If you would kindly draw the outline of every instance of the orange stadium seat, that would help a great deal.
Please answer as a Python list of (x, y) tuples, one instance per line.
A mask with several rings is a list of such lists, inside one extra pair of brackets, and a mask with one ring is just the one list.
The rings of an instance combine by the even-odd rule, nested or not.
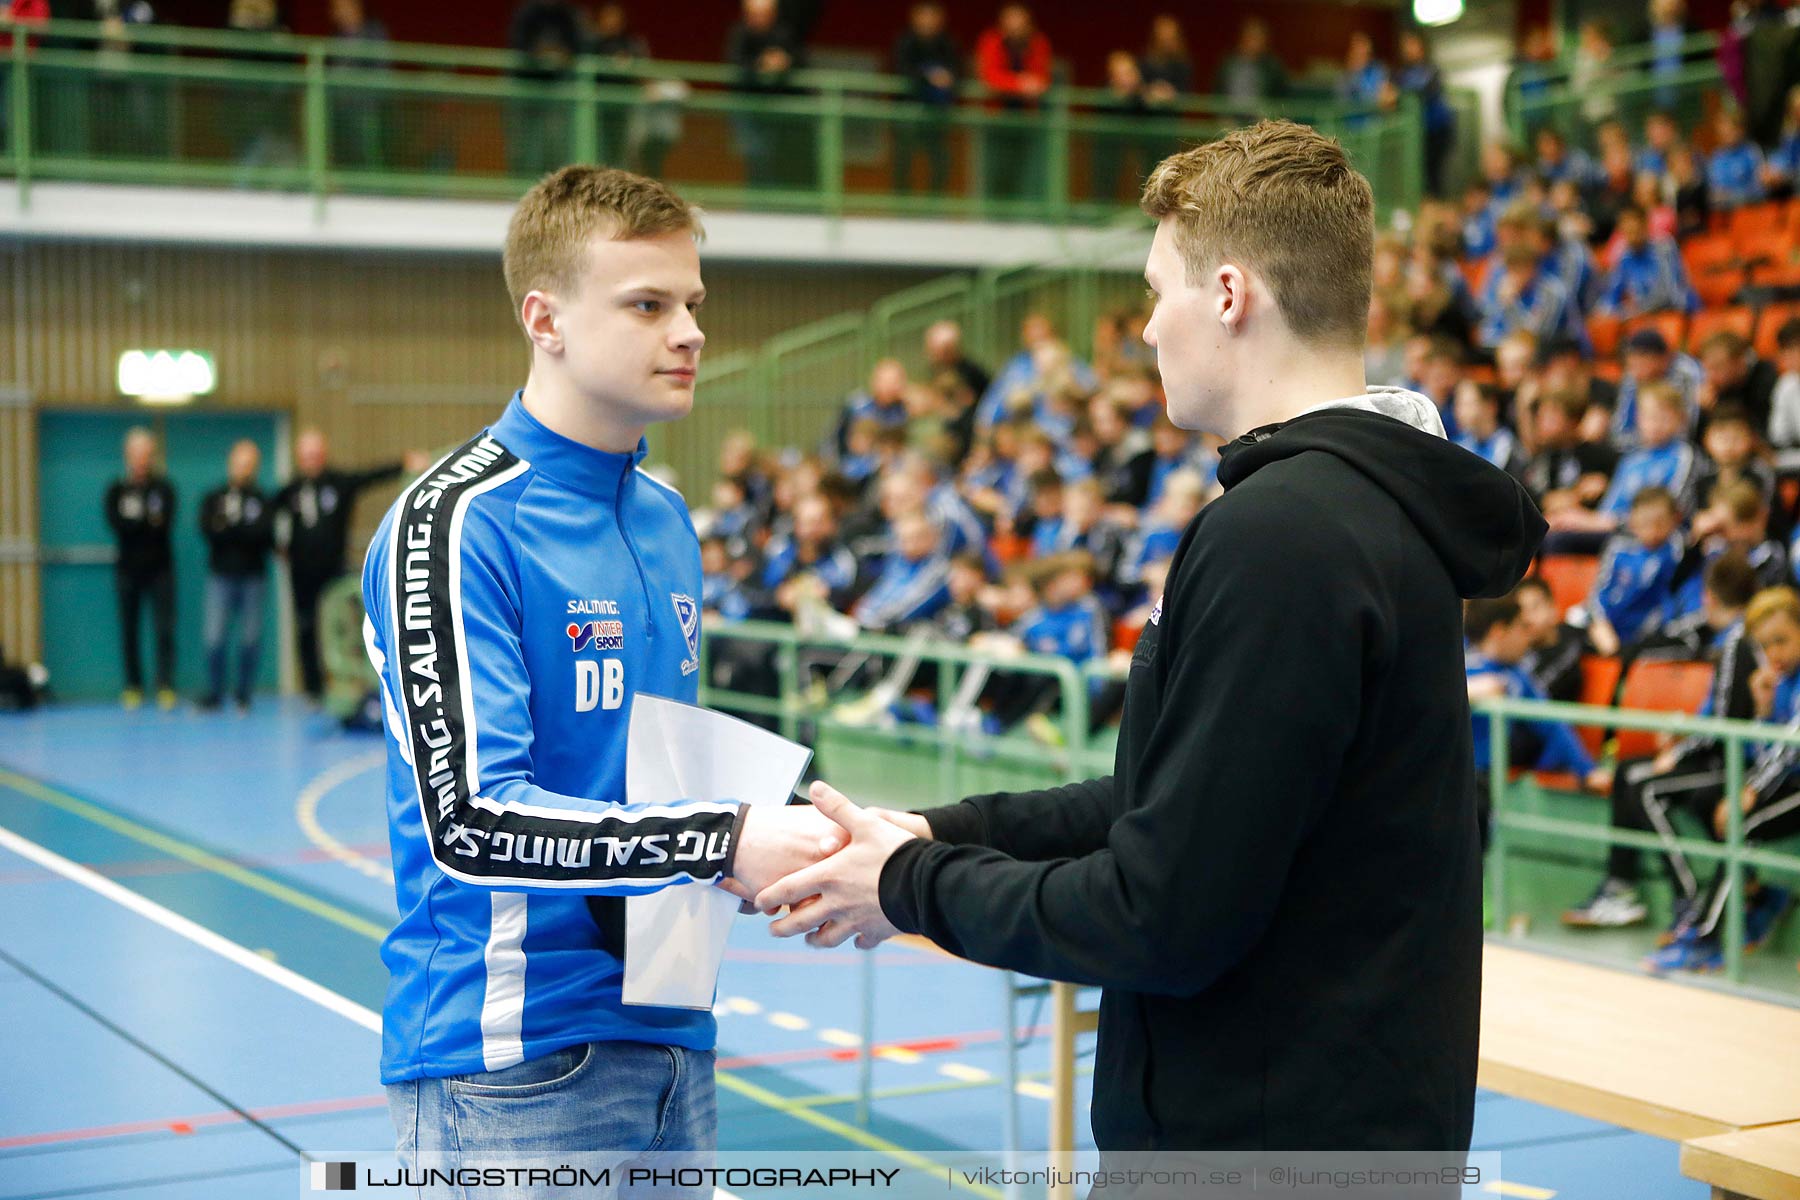
[(1767, 202), (1738, 208), (1731, 213), (1728, 230), (1737, 259), (1747, 263), (1770, 257), (1776, 245), (1783, 241), (1789, 222), (1789, 208), (1785, 202)]
[(1750, 308), (1741, 305), (1722, 308), (1711, 308), (1703, 310), (1694, 316), (1688, 330), (1688, 344), (1697, 350), (1708, 337), (1717, 332), (1727, 330), (1737, 333), (1747, 340), (1751, 339), (1755, 325), (1754, 314)]
[(1560, 613), (1586, 601), (1599, 570), (1599, 560), (1596, 555), (1547, 555), (1539, 559), (1537, 572), (1550, 588), (1553, 602)]
[(1133, 650), (1144, 627), (1144, 621), (1134, 618), (1130, 613), (1117, 618), (1113, 628), (1113, 649)]
[[(1626, 677), (1619, 701), (1620, 708), (1647, 711), (1693, 713), (1699, 709), (1708, 694), (1713, 674), (1712, 665), (1700, 662), (1648, 660), (1635, 663)], [(1654, 754), (1657, 750), (1657, 735), (1647, 731), (1621, 730), (1618, 736), (1618, 754), (1621, 759)]]
[[(1612, 706), (1617, 689), (1622, 665), (1619, 659), (1590, 655), (1583, 657), (1581, 664), (1583, 684), (1579, 702), (1586, 705)], [(1581, 726), (1576, 728), (1576, 732), (1591, 754), (1598, 756), (1602, 749), (1605, 730), (1597, 726)]]
[(1693, 236), (1681, 245), (1681, 253), (1693, 286), (1704, 304), (1710, 306), (1728, 303), (1744, 283), (1744, 272), (1734, 244), (1728, 233), (1708, 233)]
[(1778, 351), (1777, 338), (1781, 326), (1791, 319), (1800, 316), (1800, 302), (1791, 301), (1769, 305), (1763, 309), (1758, 322), (1754, 339), (1755, 352), (1761, 357), (1772, 360)]

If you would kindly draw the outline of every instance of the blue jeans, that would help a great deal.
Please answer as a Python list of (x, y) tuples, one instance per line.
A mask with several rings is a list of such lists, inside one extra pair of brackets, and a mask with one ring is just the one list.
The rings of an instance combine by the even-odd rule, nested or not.
[[(498, 1071), (404, 1081), (387, 1087), (390, 1115), (396, 1128), (398, 1156), (404, 1167), (449, 1165), (444, 1156), (461, 1154), (463, 1166), (507, 1165), (509, 1159), (580, 1162), (590, 1169), (610, 1165), (617, 1196), (631, 1196), (623, 1170), (634, 1162), (670, 1169), (676, 1154), (663, 1163), (644, 1156), (659, 1152), (681, 1152), (680, 1166), (710, 1166), (716, 1145), (715, 1053), (634, 1042), (598, 1042), (569, 1047)], [(483, 1199), (549, 1196), (550, 1189), (481, 1188)], [(461, 1197), (462, 1192), (439, 1189), (422, 1193), (435, 1197)], [(660, 1198), (681, 1195), (665, 1186), (654, 1193)], [(709, 1198), (713, 1189), (706, 1186), (694, 1195)], [(584, 1188), (584, 1198), (601, 1194)]]
[(223, 696), (226, 684), (229, 633), (234, 622), (238, 631), (239, 653), (236, 698), (242, 704), (249, 704), (261, 648), (263, 607), (265, 581), (262, 576), (230, 576), (213, 573), (208, 576), (204, 599), (204, 642), (206, 650), (208, 678), (207, 702), (217, 704)]

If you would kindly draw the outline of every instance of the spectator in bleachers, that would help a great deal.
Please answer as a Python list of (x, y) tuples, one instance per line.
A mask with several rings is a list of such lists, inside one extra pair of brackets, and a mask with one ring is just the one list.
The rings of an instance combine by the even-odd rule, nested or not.
[(1633, 167), (1638, 174), (1660, 177), (1668, 173), (1671, 153), (1682, 144), (1680, 129), (1676, 120), (1670, 112), (1658, 109), (1647, 115), (1644, 126), (1644, 144), (1634, 152)]
[(1096, 200), (1114, 202), (1120, 198), (1120, 172), (1125, 170), (1125, 190), (1134, 200), (1144, 177), (1160, 158), (1161, 141), (1148, 143), (1138, 131), (1146, 127), (1144, 118), (1150, 113), (1138, 59), (1128, 51), (1116, 50), (1107, 55), (1105, 97), (1095, 107), (1096, 113), (1125, 128), (1098, 131), (1091, 134), (1092, 156), (1091, 193)]
[(1465, 379), (1455, 388), (1454, 405), (1458, 433), (1451, 439), (1457, 444), (1516, 476), (1522, 473), (1525, 461), (1514, 432), (1501, 422), (1499, 397), (1493, 387)]
[(1775, 474), (1758, 456), (1758, 435), (1752, 418), (1738, 403), (1728, 402), (1715, 408), (1702, 439), (1702, 446), (1706, 453), (1702, 469), (1695, 486), (1695, 496), (1702, 505), (1709, 504), (1718, 489), (1740, 481), (1750, 484), (1766, 505), (1774, 500)]
[(599, 6), (587, 49), (604, 64), (594, 77), (596, 83), (609, 88), (636, 86), (638, 94), (630, 100), (608, 99), (601, 102), (596, 119), (600, 158), (603, 162), (626, 167), (654, 177), (660, 175), (667, 155), (681, 133), (681, 103), (688, 94), (688, 86), (680, 80), (642, 80), (637, 65), (651, 58), (647, 40), (632, 28), (624, 4), (606, 3)]
[(1535, 136), (1536, 159), (1534, 164), (1535, 176), (1547, 186), (1559, 180), (1568, 179), (1583, 189), (1595, 181), (1599, 173), (1591, 158), (1580, 149), (1570, 147), (1562, 133), (1553, 127), (1546, 126), (1539, 129)]
[(1689, 32), (1685, 25), (1685, 0), (1651, 0), (1648, 7), (1650, 20), (1649, 39), (1652, 49), (1649, 74), (1659, 83), (1653, 95), (1655, 104), (1664, 107), (1674, 104), (1678, 96), (1677, 81), (1687, 60), (1685, 45)]
[(1179, 18), (1171, 12), (1153, 16), (1144, 52), (1137, 59), (1145, 104), (1155, 113), (1170, 113), (1176, 111), (1182, 99), (1194, 92), (1194, 71), (1191, 53)]
[(1683, 238), (1705, 232), (1708, 228), (1714, 206), (1705, 170), (1696, 152), (1686, 145), (1678, 145), (1670, 151), (1664, 189), (1674, 210), (1676, 237)]
[[(1545, 217), (1526, 233), (1539, 252), (1541, 269), (1561, 282), (1574, 308), (1575, 321), (1592, 306), (1598, 293), (1600, 277), (1585, 229), (1577, 228), (1566, 229), (1557, 219)], [(1571, 215), (1582, 226), (1590, 225), (1578, 207)], [(1565, 182), (1558, 187), (1566, 187), (1573, 193), (1574, 186)]]
[(991, 377), (985, 369), (968, 357), (964, 350), (962, 329), (956, 321), (946, 319), (935, 322), (927, 328), (924, 337), (924, 348), (927, 360), (934, 372), (952, 371), (968, 386), (974, 396), (979, 398), (985, 394), (991, 382)]
[(1128, 543), (1117, 574), (1122, 584), (1133, 588), (1141, 584), (1150, 565), (1169, 558), (1176, 549), (1187, 526), (1206, 504), (1209, 487), (1197, 472), (1184, 468), (1170, 476), (1160, 496), (1148, 506), (1142, 524)]
[[(1040, 111), (1044, 95), (1052, 86), (1053, 52), (1049, 39), (1037, 28), (1030, 10), (1025, 4), (1011, 3), (1002, 6), (995, 26), (981, 34), (975, 52), (978, 75), (996, 102), (1001, 116), (1011, 118)], [(988, 129), (986, 140), (984, 193), (993, 198), (1032, 199), (1042, 195), (1044, 159), (1042, 133), (1029, 125), (1001, 124)]]
[(1585, 631), (1566, 622), (1555, 604), (1551, 588), (1541, 577), (1533, 575), (1523, 580), (1513, 593), (1520, 607), (1522, 618), (1531, 631), (1530, 649), (1520, 664), (1544, 697), (1553, 701), (1575, 702), (1580, 699), (1583, 687), (1582, 656), (1591, 650)]
[(1408, 29), (1401, 32), (1398, 43), (1399, 67), (1394, 83), (1402, 92), (1415, 96), (1420, 104), (1424, 129), (1424, 157), (1426, 186), (1430, 196), (1445, 196), (1445, 171), (1455, 146), (1456, 134), (1456, 115), (1445, 94), (1441, 72), (1432, 59), (1429, 46), (1420, 31)]
[(1779, 376), (1771, 398), (1771, 413), (1768, 431), (1768, 441), (1779, 450), (1800, 447), (1800, 318), (1787, 318), (1777, 332), (1777, 364)]
[(1691, 432), (1697, 424), (1700, 391), (1704, 378), (1703, 368), (1690, 356), (1672, 351), (1665, 337), (1658, 330), (1646, 328), (1634, 331), (1623, 341), (1624, 366), (1612, 419), (1612, 440), (1622, 450), (1627, 450), (1637, 443), (1637, 412), (1639, 392), (1652, 383), (1665, 383), (1674, 389), (1683, 403), (1688, 422), (1685, 432)]
[[(1593, 368), (1593, 363), (1580, 344), (1567, 339), (1556, 339), (1540, 345), (1538, 373), (1534, 381), (1542, 391), (1562, 389), (1570, 391), (1583, 400), (1592, 409), (1604, 409), (1608, 422), (1617, 402), (1618, 389), (1616, 384), (1597, 375)], [(1593, 440), (1606, 441), (1606, 422), (1603, 421), (1599, 432)]]
[[(1079, 666), (1108, 653), (1110, 621), (1094, 593), (1095, 569), (1091, 557), (1083, 551), (1072, 551), (1046, 559), (1039, 566), (1038, 605), (1021, 615), (1010, 630), (1027, 652), (1064, 658)], [(1023, 719), (1030, 734), (1045, 745), (1060, 746), (1067, 742), (1061, 726), (1048, 715), (1061, 690), (1054, 678), (1042, 675), (1018, 675), (1015, 694), (995, 702), (992, 714), (1003, 729)], [(1007, 677), (995, 676), (994, 685), (1003, 685)]]
[(1727, 553), (1741, 557), (1752, 569), (1757, 590), (1790, 584), (1787, 553), (1781, 543), (1768, 536), (1769, 502), (1756, 483), (1745, 478), (1722, 483), (1712, 494), (1709, 503), (1693, 517), (1689, 547), (1677, 571), (1668, 619), (1672, 625), (1692, 616), (1702, 608), (1704, 579), (1709, 566)]
[[(1544, 695), (1523, 665), (1531, 651), (1536, 631), (1523, 617), (1516, 594), (1495, 599), (1473, 599), (1465, 605), (1465, 668), (1469, 698), (1472, 702), (1490, 698), (1543, 699)], [(1549, 771), (1571, 771), (1584, 780), (1595, 768), (1591, 757), (1568, 725), (1539, 721), (1508, 721), (1508, 762), (1511, 767)], [(1488, 834), (1490, 746), (1487, 716), (1478, 710), (1472, 714), (1476, 791), (1481, 814), (1480, 827), (1484, 849)]]
[[(1552, 86), (1558, 55), (1555, 32), (1547, 25), (1535, 24), (1526, 29), (1518, 45), (1518, 52), (1509, 69), (1504, 94), (1508, 100), (1516, 100), (1520, 109), (1530, 102), (1540, 100)], [(1508, 109), (1508, 119), (1518, 116), (1517, 109)]]
[(1581, 439), (1579, 425), (1588, 405), (1585, 397), (1571, 389), (1551, 389), (1539, 396), (1534, 407), (1534, 439), (1537, 449), (1520, 476), (1547, 518), (1566, 508), (1594, 509), (1602, 498), (1618, 461), (1618, 453), (1605, 443)]
[[(1704, 823), (1723, 794), (1725, 757), (1722, 745), (1715, 739), (1691, 735), (1678, 740), (1651, 756), (1624, 759), (1604, 781), (1611, 795), (1611, 824), (1614, 829), (1672, 834), (1672, 812), (1685, 809)], [(1743, 629), (1744, 610), (1755, 590), (1754, 574), (1741, 558), (1726, 555), (1710, 564), (1704, 581), (1702, 611), (1712, 636), (1713, 679), (1698, 715), (1753, 720), (1757, 709), (1748, 683), (1759, 667), (1755, 646)], [(1641, 879), (1641, 852), (1634, 846), (1614, 844), (1609, 851), (1606, 874), (1584, 902), (1562, 914), (1562, 923), (1575, 928), (1620, 928), (1642, 923), (1649, 913), (1637, 889)], [(1699, 889), (1683, 859), (1670, 858), (1669, 863), (1678, 901), (1692, 898)]]
[(892, 521), (894, 548), (884, 559), (873, 583), (850, 611), (864, 631), (882, 633), (899, 631), (912, 622), (930, 618), (948, 602), (948, 561), (938, 529), (921, 510), (898, 514)]
[[(1659, 630), (1667, 619), (1675, 575), (1686, 549), (1680, 532), (1682, 508), (1674, 493), (1664, 486), (1649, 485), (1634, 492), (1622, 531), (1608, 539), (1586, 608), (1589, 637), (1600, 654), (1613, 655), (1636, 645)], [(1631, 460), (1621, 465), (1621, 477)]]
[[(909, 452), (894, 465), (883, 480), (884, 490), (892, 477), (906, 481), (911, 487), (904, 495), (917, 494), (918, 510), (928, 518), (938, 532), (942, 551), (946, 556), (985, 546), (987, 532), (967, 502), (958, 492), (954, 480), (942, 476), (939, 465), (922, 453)], [(901, 511), (912, 509), (910, 499), (899, 502)]]
[(1482, 181), (1488, 192), (1490, 206), (1496, 218), (1520, 196), (1525, 172), (1513, 147), (1504, 141), (1494, 140), (1484, 144), (1481, 151), (1480, 166)]
[(1384, 89), (1390, 84), (1387, 67), (1376, 58), (1372, 40), (1366, 32), (1356, 31), (1350, 35), (1343, 68), (1337, 84), (1338, 99), (1343, 103), (1361, 109), (1375, 109), (1381, 102)]
[(1707, 162), (1706, 179), (1711, 206), (1716, 209), (1728, 210), (1763, 200), (1765, 194), (1762, 177), (1764, 164), (1763, 152), (1747, 138), (1743, 116), (1730, 108), (1721, 110), (1715, 121), (1716, 145)]
[[(331, 149), (334, 165), (352, 168), (384, 166), (387, 137), (387, 108), (381, 93), (340, 86), (328, 90), (331, 108)], [(361, 0), (332, 0), (329, 10), (334, 45), (367, 47), (384, 45), (390, 38), (385, 24), (367, 12)], [(357, 53), (328, 59), (328, 65), (346, 66), (365, 71), (388, 68), (390, 59), (384, 54)]]
[(775, 516), (775, 483), (760, 460), (755, 435), (745, 429), (728, 432), (721, 441), (718, 456), (718, 472), (723, 477), (733, 480), (740, 485), (744, 497), (751, 506), (759, 523), (767, 525)]
[(1544, 553), (1594, 553), (1632, 512), (1637, 495), (1652, 486), (1667, 491), (1676, 505), (1677, 517), (1690, 506), (1699, 470), (1698, 453), (1682, 435), (1687, 423), (1687, 408), (1679, 393), (1667, 383), (1658, 382), (1644, 386), (1636, 407), (1638, 447), (1623, 455), (1597, 508), (1565, 507), (1546, 515), (1551, 531), (1545, 543)]
[(943, 5), (932, 0), (912, 5), (908, 30), (899, 37), (892, 52), (893, 71), (907, 80), (914, 108), (897, 119), (894, 126), (893, 187), (900, 195), (909, 192), (914, 159), (923, 155), (927, 166), (927, 191), (933, 195), (943, 194), (948, 184), (950, 167), (949, 124), (963, 69), (961, 50), (946, 29)]
[(1408, 388), (1426, 396), (1437, 407), (1448, 437), (1456, 436), (1454, 401), (1455, 388), (1463, 379), (1466, 367), (1464, 348), (1452, 339), (1437, 337), (1429, 340), (1420, 360), (1420, 372), (1416, 380), (1407, 384)]
[[(743, 0), (741, 16), (729, 31), (725, 60), (736, 68), (735, 88), (752, 101), (797, 93), (793, 75), (806, 65), (805, 45), (797, 31), (781, 19), (776, 0)], [(751, 187), (812, 186), (812, 122), (810, 117), (739, 110), (731, 118), (738, 151), (745, 162), (746, 179)]]
[(1117, 591), (1117, 574), (1130, 534), (1107, 515), (1104, 490), (1095, 478), (1080, 479), (1064, 487), (1062, 513), (1039, 529), (1040, 555), (1050, 555), (1079, 550), (1090, 555), (1093, 561), (1095, 586), (1102, 599), (1115, 608), (1120, 607)]
[(840, 415), (836, 432), (833, 438), (839, 456), (847, 456), (849, 452), (849, 437), (852, 427), (861, 421), (869, 421), (879, 428), (904, 428), (910, 418), (905, 396), (910, 383), (905, 366), (897, 359), (887, 358), (878, 361), (871, 371), (867, 386), (850, 394)]
[(1612, 61), (1613, 45), (1610, 28), (1604, 20), (1590, 19), (1583, 22), (1580, 28), (1570, 78), (1570, 89), (1581, 98), (1580, 108), (1583, 117), (1591, 126), (1609, 120), (1617, 113), (1618, 102), (1614, 93), (1620, 73)]
[(1461, 214), (1461, 252), (1466, 260), (1486, 259), (1496, 248), (1495, 212), (1492, 189), (1485, 179), (1477, 178), (1469, 183), (1464, 191)]
[(1753, 429), (1759, 433), (1767, 429), (1771, 415), (1773, 394), (1778, 375), (1774, 365), (1756, 356), (1747, 340), (1734, 330), (1720, 330), (1706, 337), (1697, 351), (1704, 375), (1696, 396), (1700, 411), (1700, 427), (1705, 430), (1708, 415), (1727, 405), (1739, 406), (1749, 416)]
[[(235, 182), (240, 186), (250, 186), (255, 180), (252, 171), (270, 167), (294, 167), (300, 164), (300, 130), (296, 113), (278, 90), (251, 87), (231, 93), (233, 101), (223, 109), (223, 122), (235, 147), (235, 159), (241, 170)], [(289, 33), (274, 0), (231, 0), (227, 18), (228, 28), (242, 33), (272, 35)], [(281, 59), (280, 51), (234, 50), (232, 56), (256, 64)]]
[(1620, 209), (1617, 225), (1622, 243), (1619, 256), (1600, 289), (1598, 310), (1623, 319), (1664, 309), (1692, 313), (1700, 306), (1676, 243), (1670, 237), (1651, 237), (1646, 213), (1635, 204)]
[(1376, 291), (1371, 298), (1367, 323), (1364, 356), (1365, 377), (1370, 385), (1401, 385), (1405, 378), (1404, 351), (1404, 320), (1396, 317), (1394, 310), (1397, 305), (1405, 312), (1404, 294)]
[(1484, 348), (1493, 349), (1512, 332), (1523, 330), (1543, 341), (1567, 335), (1585, 343), (1586, 335), (1576, 304), (1561, 280), (1544, 269), (1541, 251), (1528, 240), (1503, 248), (1501, 262), (1482, 302), (1478, 341)]
[(1431, 248), (1416, 249), (1406, 271), (1404, 296), (1409, 327), (1414, 331), (1461, 345), (1468, 345), (1478, 307), (1458, 271), (1456, 279), (1450, 279), (1443, 268), (1457, 269), (1454, 263)]
[(739, 621), (747, 619), (752, 613), (754, 601), (747, 584), (754, 569), (754, 558), (741, 546), (734, 546), (733, 539), (719, 532), (709, 532), (701, 542), (702, 576), (702, 610), (708, 620)]
[(1066, 347), (1059, 338), (1054, 325), (1044, 313), (1030, 313), (1022, 320), (1020, 336), (1021, 349), (1001, 367), (983, 396), (977, 415), (977, 426), (985, 428), (1005, 418), (1014, 405), (1037, 405), (1048, 382), (1046, 368), (1055, 362), (1063, 365), (1074, 382), (1082, 388), (1093, 389), (1098, 382), (1089, 364), (1066, 355)]
[(847, 609), (854, 595), (859, 573), (856, 559), (838, 539), (838, 520), (830, 504), (822, 495), (801, 497), (794, 505), (792, 532), (772, 538), (766, 548), (760, 583), (780, 611), (791, 613), (807, 599), (824, 604), (839, 612)]
[(1269, 102), (1285, 96), (1289, 89), (1288, 73), (1280, 59), (1270, 51), (1268, 25), (1262, 18), (1252, 16), (1243, 21), (1235, 48), (1221, 62), (1213, 83), (1212, 94), (1230, 99), (1232, 106), (1232, 115), (1248, 122), (1265, 115)]
[[(525, 88), (540, 89), (568, 81), (585, 42), (584, 16), (571, 0), (522, 0), (511, 19), (508, 46), (520, 56), (516, 77)], [(507, 99), (507, 168), (513, 177), (535, 178), (568, 162), (572, 156), (570, 106), (559, 97), (534, 95)]]
[[(1800, 595), (1787, 587), (1758, 592), (1748, 607), (1743, 624), (1756, 643), (1764, 663), (1748, 679), (1757, 719), (1792, 730), (1800, 729)], [(1728, 804), (1740, 807), (1744, 841), (1752, 844), (1789, 836), (1800, 829), (1800, 746), (1769, 744), (1759, 749), (1740, 796), (1718, 796), (1709, 818), (1696, 812), (1710, 838), (1723, 842), (1729, 830)], [(1722, 966), (1719, 927), (1723, 919), (1728, 877), (1723, 862), (1716, 867), (1710, 884), (1702, 888), (1673, 836), (1663, 833), (1672, 870), (1685, 895), (1665, 946), (1645, 960), (1645, 967), (1656, 972), (1679, 970), (1716, 971)], [(1745, 871), (1745, 947), (1761, 945), (1792, 899), (1787, 889), (1760, 882), (1750, 870)]]
[(1768, 154), (1763, 167), (1762, 180), (1766, 191), (1771, 197), (1784, 198), (1791, 196), (1800, 177), (1800, 87), (1796, 87), (1788, 93), (1785, 116), (1780, 138)]

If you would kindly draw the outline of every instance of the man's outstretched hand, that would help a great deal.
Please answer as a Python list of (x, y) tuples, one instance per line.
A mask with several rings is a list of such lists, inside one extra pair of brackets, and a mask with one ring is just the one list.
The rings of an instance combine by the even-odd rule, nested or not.
[(841, 849), (850, 839), (843, 828), (818, 810), (803, 804), (778, 807), (752, 807), (745, 816), (734, 861), (734, 877), (720, 882), (720, 886), (743, 900), (751, 900), (759, 891)]
[(756, 894), (756, 906), (767, 913), (788, 905), (790, 912), (772, 923), (770, 932), (779, 938), (805, 934), (808, 944), (824, 948), (838, 946), (854, 937), (857, 948), (869, 950), (898, 931), (881, 912), (878, 883), (883, 866), (896, 848), (915, 836), (900, 824), (864, 810), (824, 782), (815, 782), (810, 791), (815, 808), (849, 835), (849, 844), (843, 849), (774, 883)]

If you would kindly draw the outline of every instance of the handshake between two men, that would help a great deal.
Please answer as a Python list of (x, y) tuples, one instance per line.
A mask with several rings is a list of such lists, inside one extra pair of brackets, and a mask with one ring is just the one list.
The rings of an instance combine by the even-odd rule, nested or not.
[(879, 881), (883, 866), (898, 846), (915, 837), (931, 837), (927, 822), (917, 815), (889, 810), (861, 808), (823, 781), (811, 784), (812, 807), (753, 808), (746, 813), (735, 858), (734, 875), (718, 885), (767, 914), (789, 910), (772, 922), (771, 933), (781, 938), (804, 934), (809, 945), (822, 948), (836, 947), (853, 938), (858, 949), (871, 949), (898, 931), (883, 914), (879, 898)]

